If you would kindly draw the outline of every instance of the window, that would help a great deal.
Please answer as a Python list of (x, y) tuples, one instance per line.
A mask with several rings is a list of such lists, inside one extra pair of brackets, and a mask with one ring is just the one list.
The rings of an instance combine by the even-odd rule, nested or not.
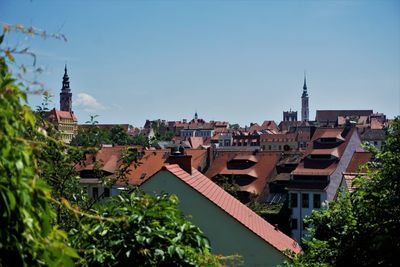
[(269, 145), (268, 148), (268, 150), (271, 150), (271, 145)]
[(295, 229), (294, 230), (298, 229), (298, 220), (294, 218), (292, 218), (291, 221), (291, 229)]
[(303, 193), (302, 196), (302, 208), (309, 208), (309, 197), (308, 193)]
[(313, 207), (316, 208), (320, 208), (321, 206), (321, 195), (319, 194), (313, 194)]
[(304, 222), (303, 220), (302, 225), (302, 229), (305, 230), (307, 230), (305, 229), (309, 227), (309, 224)]
[(279, 150), (281, 150), (281, 145), (279, 145)]
[(110, 197), (110, 188), (104, 188), (104, 197)]
[(290, 207), (292, 208), (296, 208), (298, 205), (297, 193), (291, 193), (290, 196)]
[(92, 197), (94, 198), (98, 198), (98, 188), (97, 187), (93, 187), (92, 190)]

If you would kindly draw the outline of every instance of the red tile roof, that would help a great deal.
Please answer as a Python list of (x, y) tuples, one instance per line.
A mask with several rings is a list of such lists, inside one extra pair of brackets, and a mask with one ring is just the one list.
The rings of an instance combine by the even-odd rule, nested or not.
[(254, 212), (232, 196), (217, 185), (208, 178), (193, 168), (192, 171), (192, 176), (183, 170), (177, 165), (170, 165), (163, 168), (163, 169), (168, 171), (181, 180), (224, 211), (244, 226), (276, 249), (282, 252), (289, 250), (295, 253), (301, 252), (301, 249), (297, 242), (278, 230)]
[(96, 168), (93, 163), (94, 159), (99, 162), (102, 166), (99, 166), (101, 171), (102, 170), (112, 173), (116, 171), (120, 164), (118, 163), (119, 157), (120, 159), (121, 152), (127, 148), (126, 146), (116, 146), (112, 147), (104, 147), (98, 151), (94, 157), (90, 154), (86, 154), (85, 156), (85, 160), (83, 165), (78, 165), (76, 168), (77, 171), (88, 170), (93, 170)]
[[(166, 164), (170, 150), (165, 149), (161, 150), (144, 150), (143, 155), (139, 162), (138, 166), (134, 167), (132, 163), (130, 167), (127, 176), (130, 184), (138, 185), (140, 184), (158, 171), (162, 166)], [(128, 146), (115, 146), (113, 147), (104, 147), (96, 153), (95, 159), (101, 163), (100, 169), (112, 173), (116, 172), (120, 165), (119, 159), (122, 151), (128, 148)], [(187, 154), (192, 156), (192, 167), (198, 169), (205, 162), (207, 154), (207, 150), (203, 149), (186, 149), (185, 151)], [(93, 163), (93, 156), (88, 154), (87, 153), (85, 164), (76, 167), (77, 171), (96, 169)]]
[[(205, 175), (210, 178), (217, 176), (218, 174), (223, 175), (247, 175), (256, 179), (254, 181), (246, 185), (240, 186), (241, 190), (249, 192), (254, 193), (260, 194), (263, 190), (267, 181), (274, 169), (274, 168), (280, 157), (280, 153), (274, 152), (267, 152), (265, 151), (259, 152), (255, 155), (250, 151), (219, 151), (218, 154), (214, 160), (210, 165)], [(244, 159), (249, 160), (255, 162), (254, 166), (244, 169), (236, 169), (228, 168), (227, 163), (234, 159)]]
[[(342, 137), (341, 134), (344, 130), (343, 128), (318, 128), (315, 132), (310, 143), (305, 152), (305, 156), (310, 155), (333, 155), (340, 159), (352, 135), (358, 133), (356, 128), (351, 128), (346, 136)], [(332, 162), (331, 164), (323, 168), (317, 167), (304, 167), (304, 158), (297, 167), (292, 173), (294, 175), (330, 175), (336, 170), (338, 163), (337, 161)], [(337, 146), (333, 148), (323, 149), (314, 149), (314, 141), (321, 138), (325, 138), (328, 137), (333, 137), (343, 139), (345, 140)]]
[(371, 152), (355, 152), (353, 155), (351, 160), (346, 170), (346, 172), (352, 173), (365, 172), (365, 170), (359, 170), (360, 167), (370, 161), (371, 161), (372, 157), (373, 156)]
[(55, 109), (53, 109), (49, 111), (47, 116), (51, 119), (55, 119), (59, 122), (62, 119), (72, 119), (73, 121), (77, 121), (77, 119), (74, 113), (74, 112), (65, 111), (61, 111), (54, 108)]

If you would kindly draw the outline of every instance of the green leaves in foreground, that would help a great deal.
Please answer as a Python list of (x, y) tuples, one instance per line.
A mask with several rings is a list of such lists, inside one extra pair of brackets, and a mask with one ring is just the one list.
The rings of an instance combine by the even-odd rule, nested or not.
[(175, 196), (162, 195), (155, 198), (141, 193), (135, 193), (129, 194), (123, 194), (113, 198), (105, 205), (99, 205), (90, 217), (86, 216), (81, 218), (80, 229), (71, 230), (71, 242), (77, 248), (82, 258), (81, 265), (100, 265), (111, 266), (115, 265), (144, 266), (220, 266), (215, 257), (210, 254), (210, 249), (207, 240), (200, 229), (185, 219), (181, 212), (177, 208), (177, 200)]
[(78, 256), (74, 249), (67, 247), (67, 234), (52, 225), (55, 215), (50, 203), (51, 199), (50, 190), (46, 183), (37, 176), (36, 162), (32, 152), (33, 142), (25, 138), (27, 132), (34, 128), (35, 121), (34, 116), (30, 108), (22, 104), (26, 99), (26, 94), (21, 91), (9, 72), (5, 60), (5, 55), (0, 53), (0, 256), (0, 266), (36, 266), (40, 265), (57, 266), (73, 266), (72, 258)]

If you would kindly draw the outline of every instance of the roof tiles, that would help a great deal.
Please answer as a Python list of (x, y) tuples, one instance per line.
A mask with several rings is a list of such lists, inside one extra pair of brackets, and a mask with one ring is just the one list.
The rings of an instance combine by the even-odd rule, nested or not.
[(192, 176), (182, 170), (178, 165), (168, 165), (163, 168), (168, 171), (180, 179), (224, 211), (255, 234), (278, 250), (282, 252), (286, 250), (289, 250), (295, 253), (300, 253), (301, 249), (297, 242), (286, 235), (277, 229), (240, 202), (213, 182), (208, 178), (193, 168), (192, 171)]

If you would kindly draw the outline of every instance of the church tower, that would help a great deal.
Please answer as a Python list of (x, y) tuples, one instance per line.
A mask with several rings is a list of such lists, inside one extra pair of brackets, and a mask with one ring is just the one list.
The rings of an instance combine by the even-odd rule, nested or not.
[(306, 75), (304, 72), (304, 79), (303, 92), (301, 98), (302, 105), (301, 114), (301, 120), (304, 121), (309, 121), (309, 98), (307, 90), (306, 79)]
[(69, 83), (69, 77), (67, 73), (67, 67), (65, 64), (64, 74), (63, 78), (62, 87), (60, 95), (60, 110), (62, 111), (66, 111), (71, 112), (72, 110), (72, 95)]

